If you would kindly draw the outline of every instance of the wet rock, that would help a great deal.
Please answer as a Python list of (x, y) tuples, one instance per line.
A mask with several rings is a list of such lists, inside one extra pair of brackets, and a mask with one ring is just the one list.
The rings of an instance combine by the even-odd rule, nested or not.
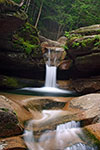
[(0, 75), (0, 90), (2, 91), (8, 89), (6, 90), (10, 90), (17, 89), (27, 87), (34, 87), (32, 86), (37, 87), (44, 86), (44, 81), (36, 80), (29, 79), (23, 78), (10, 77), (8, 76)]
[(67, 40), (68, 39), (64, 36), (60, 37), (57, 41), (63, 45), (65, 45)]
[(20, 136), (15, 136), (17, 137), (12, 137), (0, 139), (0, 150), (26, 150), (26, 147), (23, 140)]
[(71, 67), (72, 63), (72, 60), (63, 60), (59, 65), (59, 69), (63, 70), (67, 70)]
[(44, 43), (45, 41), (48, 46), (49, 47), (61, 47), (61, 43), (53, 40), (48, 39), (40, 35), (39, 36), (39, 37), (41, 44), (42, 48), (45, 43)]
[(23, 132), (21, 125), (19, 123), (18, 119), (16, 115), (16, 113), (13, 108), (10, 104), (11, 104), (11, 101), (4, 97), (5, 96), (0, 96), (0, 132), (1, 130), (0, 135), (0, 137), (7, 137), (20, 134)]
[(96, 92), (100, 91), (100, 77), (98, 76), (94, 76), (96, 77), (87, 78), (83, 78), (72, 80), (70, 80), (69, 87), (71, 89), (76, 91), (76, 92), (85, 94), (90, 93)]
[(84, 128), (85, 132), (87, 132), (88, 135), (93, 138), (96, 144), (100, 146), (100, 123), (96, 123), (96, 124), (89, 125)]
[(46, 109), (50, 110), (53, 109), (51, 110), (55, 109), (58, 110), (56, 109), (60, 109), (64, 107), (66, 102), (55, 101), (49, 98), (44, 98), (40, 99), (42, 98), (39, 99), (39, 98), (35, 100), (35, 97), (34, 99), (30, 99), (30, 100), (25, 103), (27, 104), (24, 104), (26, 108), (27, 107), (29, 109), (31, 109), (35, 111), (36, 110), (37, 111), (48, 110)]
[(43, 53), (45, 64), (47, 64), (49, 66), (58, 66), (62, 61), (65, 57), (66, 54), (63, 48), (55, 47), (46, 47), (45, 50), (44, 55)]
[(4, 96), (0, 96), (4, 98), (2, 99), (7, 99), (7, 100), (10, 104), (10, 106), (13, 110), (17, 116), (18, 120), (19, 123), (18, 123), (23, 129), (24, 127), (25, 122), (31, 119), (32, 119), (33, 116), (31, 112), (25, 107), (24, 106), (22, 102), (23, 101), (27, 99), (29, 100), (30, 98), (30, 96), (23, 95), (9, 94), (11, 93), (7, 94), (9, 93), (3, 93)]
[(100, 112), (100, 106), (99, 108), (100, 102), (100, 94), (87, 94), (87, 95), (79, 97), (80, 98), (76, 98), (71, 101), (69, 105), (69, 108), (74, 108), (72, 109), (78, 110), (80, 111), (79, 115), (81, 118), (79, 119), (86, 118), (84, 119), (89, 118), (91, 118), (99, 116)]
[[(37, 139), (45, 130), (54, 130), (58, 124), (60, 124), (68, 122), (73, 120), (80, 121), (81, 126), (86, 128), (90, 133), (90, 128), (92, 133), (97, 136), (98, 140), (99, 138), (99, 133), (100, 113), (100, 94), (90, 94), (74, 98), (64, 98), (58, 97), (60, 98), (54, 97), (41, 97), (25, 96), (9, 94), (4, 94), (10, 99), (14, 102), (14, 104), (12, 104), (8, 107), (12, 107), (11, 106), (16, 110), (17, 110), (17, 115), (20, 121), (26, 121), (33, 118), (34, 119), (33, 124), (34, 131), (34, 135)], [(29, 111), (32, 113), (31, 117), (29, 117)], [(22, 117), (21, 113), (24, 113), (24, 118)], [(15, 103), (16, 101), (17, 105), (15, 105)], [(98, 135), (98, 136), (96, 135), (97, 133)], [(4, 105), (4, 100), (3, 103)], [(26, 115), (26, 119), (25, 117)]]

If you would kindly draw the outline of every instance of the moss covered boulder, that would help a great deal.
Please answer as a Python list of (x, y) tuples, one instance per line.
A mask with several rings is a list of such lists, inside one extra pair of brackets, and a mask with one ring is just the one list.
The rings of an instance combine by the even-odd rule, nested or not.
[(14, 35), (13, 33), (12, 44), (12, 49), (15, 51), (19, 51), (23, 52), (28, 56), (29, 54), (31, 58), (32, 56), (34, 57), (38, 55), (39, 56), (41, 56), (40, 46), (40, 42), (38, 36), (38, 30), (33, 26), (27, 22), (26, 22), (23, 27), (18, 30)]
[(100, 25), (93, 25), (95, 26), (91, 26), (80, 28), (71, 32), (70, 32), (69, 36), (67, 33), (67, 39), (68, 37), (67, 43), (65, 48), (66, 48), (68, 56), (68, 58), (72, 60), (73, 61), (73, 65), (72, 65), (75, 71), (76, 71), (76, 75), (82, 74), (84, 76), (88, 75), (92, 75), (96, 74), (97, 75), (99, 74), (100, 62)]

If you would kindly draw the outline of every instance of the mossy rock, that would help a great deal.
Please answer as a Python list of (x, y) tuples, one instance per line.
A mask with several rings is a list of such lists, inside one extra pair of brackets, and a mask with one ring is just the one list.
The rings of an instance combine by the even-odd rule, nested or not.
[(25, 87), (30, 87), (35, 86), (33, 87), (39, 86), (43, 86), (44, 84), (44, 82), (39, 80), (28, 79), (24, 78), (20, 78), (12, 77), (8, 76), (0, 75), (0, 90), (7, 90), (12, 89), (10, 90), (15, 89), (17, 89)]
[(96, 25), (93, 25), (85, 27), (82, 27), (78, 29), (72, 31), (69, 33), (74, 34), (87, 35), (89, 35), (100, 34), (100, 24)]
[(70, 57), (74, 59), (75, 58), (78, 56), (83, 56), (87, 54), (90, 54), (94, 52), (99, 52), (100, 50), (100, 34), (96, 35), (84, 36), (75, 37), (77, 36), (74, 37), (74, 36), (67, 40), (67, 44), (66, 42), (67, 48), (66, 50), (67, 52), (70, 56)]
[(89, 140), (92, 144), (93, 145), (98, 147), (99, 150), (100, 148), (100, 140), (96, 138), (97, 137), (88, 130), (86, 129), (88, 128), (84, 128), (83, 130), (86, 135), (88, 139), (88, 142)]
[(0, 137), (4, 137), (13, 136), (17, 135), (22, 134), (23, 130), (16, 114), (15, 113), (14, 107), (13, 109), (12, 105), (12, 102), (10, 100), (3, 96), (0, 96)]
[(35, 56), (40, 54), (41, 56), (40, 43), (38, 36), (38, 32), (36, 28), (27, 22), (26, 23), (19, 31), (18, 31), (14, 34), (13, 39), (13, 45), (14, 49), (18, 49), (22, 51), (23, 52), (27, 53), (25, 54), (28, 55)]
[(11, 77), (4, 76), (0, 76), (1, 84), (0, 82), (0, 87), (5, 88), (18, 88), (18, 82), (15, 78)]
[(11, 0), (0, 0), (0, 13), (14, 12), (18, 10), (19, 8), (18, 4)]

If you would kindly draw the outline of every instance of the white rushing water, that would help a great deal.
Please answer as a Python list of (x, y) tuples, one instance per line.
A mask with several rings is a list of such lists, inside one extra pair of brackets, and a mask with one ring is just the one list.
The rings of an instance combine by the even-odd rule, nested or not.
[(20, 90), (24, 90), (36, 92), (49, 93), (65, 94), (70, 94), (74, 93), (74, 92), (67, 90), (60, 89), (56, 87), (56, 80), (57, 76), (56, 78), (57, 74), (56, 76), (57, 68), (56, 66), (50, 66), (46, 65), (46, 71), (45, 86), (44, 87), (38, 88), (29, 87), (23, 88)]
[(50, 66), (46, 65), (46, 76), (45, 83), (45, 87), (56, 87), (56, 73), (57, 67), (55, 66)]
[[(62, 94), (74, 94), (74, 92), (66, 90), (65, 90), (58, 88), (57, 87), (56, 81), (57, 77), (57, 69), (56, 65), (55, 65), (56, 66), (52, 65), (52, 60), (53, 62), (53, 64), (57, 64), (55, 63), (57, 60), (57, 56), (56, 52), (54, 56), (52, 56), (50, 49), (48, 49), (48, 55), (46, 63), (46, 74), (45, 81), (45, 85), (44, 87), (36, 88), (30, 87), (22, 88), (21, 90), (31, 91), (36, 92), (49, 93), (53, 93), (57, 94), (55, 93), (59, 94), (57, 93)], [(58, 48), (58, 52), (60, 52), (59, 50)]]
[(47, 131), (42, 134), (37, 142), (35, 141), (33, 131), (33, 126), (37, 124), (35, 123), (39, 123), (39, 125), (41, 121), (45, 121), (45, 119), (50, 115), (46, 114), (45, 114), (44, 118), (43, 118), (39, 120), (33, 120), (29, 121), (26, 128), (27, 128), (24, 133), (24, 139), (27, 146), (29, 150), (61, 150), (98, 150), (95, 148), (84, 144), (84, 143), (80, 138), (80, 136), (84, 136), (84, 135), (80, 127), (80, 122), (77, 122), (73, 121), (63, 124), (58, 125), (56, 128), (56, 130), (53, 130)]

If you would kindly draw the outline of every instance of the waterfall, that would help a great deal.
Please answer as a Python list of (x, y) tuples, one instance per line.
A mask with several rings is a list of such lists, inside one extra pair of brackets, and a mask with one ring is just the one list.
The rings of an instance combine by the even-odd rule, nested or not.
[(56, 87), (57, 70), (57, 67), (61, 61), (62, 55), (63, 55), (63, 51), (62, 48), (57, 48), (53, 50), (53, 49), (48, 48), (46, 53), (44, 54), (44, 58), (46, 66), (46, 72), (45, 83), (44, 87), (36, 88), (30, 87), (26, 87), (19, 90), (22, 90), (31, 92), (39, 92), (44, 93), (45, 96), (47, 92), (48, 96), (50, 92), (51, 95), (51, 93), (55, 95), (56, 94), (60, 94), (58, 95), (63, 94), (71, 95), (73, 94), (74, 96), (75, 92), (74, 91), (70, 91), (61, 89)]
[[(48, 115), (46, 113), (44, 117), (42, 118), (44, 119), (37, 120), (33, 120), (29, 121), (28, 125), (27, 126), (28, 129), (25, 130), (24, 135), (24, 139), (27, 146), (29, 150), (61, 150), (97, 150), (97, 147), (94, 147), (90, 145), (87, 145), (83, 140), (81, 140), (85, 138), (85, 136), (80, 127), (80, 122), (73, 121), (63, 124), (58, 125), (56, 128), (56, 130), (50, 130), (43, 133), (38, 140), (39, 141), (35, 141), (33, 133), (33, 129), (32, 128), (35, 124), (36, 122), (36, 125), (40, 124), (41, 121), (45, 122), (44, 121), (47, 117), (48, 119)], [(80, 136), (81, 137), (83, 138), (81, 139)]]
[(57, 55), (55, 53), (53, 54), (49, 48), (47, 54), (46, 68), (46, 74), (45, 83), (45, 87), (56, 87), (56, 69), (57, 71), (56, 63), (57, 57), (56, 59)]
[(55, 66), (48, 66), (46, 63), (46, 76), (45, 83), (45, 87), (56, 87), (56, 73), (57, 67)]

